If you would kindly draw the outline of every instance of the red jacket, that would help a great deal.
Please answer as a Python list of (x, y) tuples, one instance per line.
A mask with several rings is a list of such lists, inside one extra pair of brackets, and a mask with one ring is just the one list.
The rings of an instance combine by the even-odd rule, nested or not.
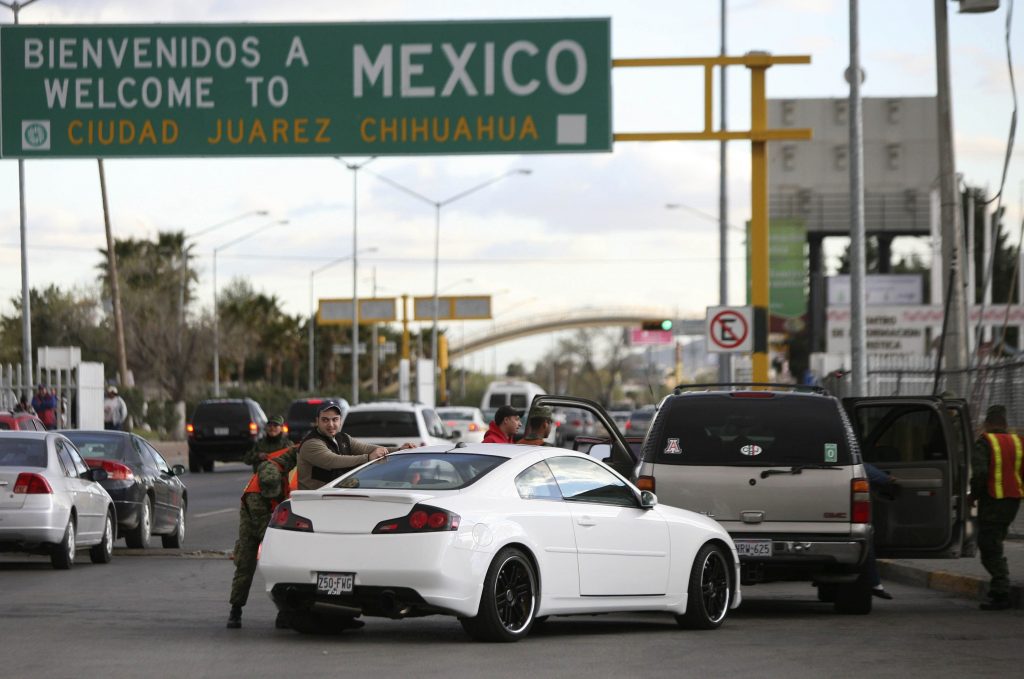
[(490, 421), (488, 430), (485, 434), (482, 443), (513, 443), (512, 439), (503, 432), (494, 421)]

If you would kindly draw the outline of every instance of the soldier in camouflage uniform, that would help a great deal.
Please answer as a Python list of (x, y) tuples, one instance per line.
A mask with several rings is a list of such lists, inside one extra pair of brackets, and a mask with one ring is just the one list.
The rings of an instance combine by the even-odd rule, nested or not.
[(267, 460), (259, 463), (257, 472), (251, 478), (242, 495), (239, 522), (239, 532), (233, 555), (235, 567), (229, 602), (231, 607), (227, 624), (227, 628), (240, 628), (242, 608), (246, 603), (256, 568), (258, 549), (266, 530), (274, 508), (287, 497), (287, 474), (296, 464), (296, 450), (289, 447), (276, 453), (270, 454)]
[(976, 442), (972, 453), (971, 502), (978, 502), (978, 546), (982, 564), (991, 575), (988, 600), (980, 605), (981, 610), (1004, 610), (1010, 608), (1009, 570), (1003, 547), (1008, 531), (1018, 511), (1024, 489), (1021, 466), (1022, 440), (1017, 435), (1008, 433), (1006, 407), (994, 405), (988, 408), (984, 422), (984, 433)]
[(246, 464), (252, 465), (254, 474), (261, 462), (267, 459), (267, 454), (295, 446), (283, 431), (284, 418), (278, 414), (269, 419), (265, 427), (265, 436), (256, 442), (251, 449), (244, 454), (242, 460)]

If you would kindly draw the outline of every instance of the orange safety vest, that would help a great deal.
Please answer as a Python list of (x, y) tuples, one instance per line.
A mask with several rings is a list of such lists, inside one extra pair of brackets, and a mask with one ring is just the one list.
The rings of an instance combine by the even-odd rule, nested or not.
[(990, 496), (997, 499), (1010, 498), (1024, 498), (1024, 481), (1022, 481), (1022, 461), (1024, 461), (1024, 448), (1020, 437), (1015, 434), (994, 434), (988, 433), (986, 437), (991, 451), (988, 479), (988, 489)]
[[(253, 473), (243, 491), (243, 495), (250, 493), (261, 493), (258, 476), (258, 473)], [(284, 474), (283, 466), (274, 459), (289, 451), (289, 448), (285, 448), (267, 454), (267, 461), (273, 461), (281, 470), (282, 474)], [(283, 483), (284, 497), (287, 498), (291, 489), (289, 483)]]

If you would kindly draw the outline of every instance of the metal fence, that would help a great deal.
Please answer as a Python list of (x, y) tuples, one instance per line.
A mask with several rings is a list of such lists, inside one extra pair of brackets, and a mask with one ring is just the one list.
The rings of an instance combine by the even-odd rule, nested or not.
[(69, 407), (77, 390), (76, 370), (38, 369), (36, 381), (24, 379), (21, 365), (0, 365), (0, 410), (13, 411), (23, 394), (30, 403), (36, 391), (36, 385), (44, 384), (53, 389), (57, 395), (58, 411), (57, 427), (77, 427), (73, 413), (73, 409)]
[[(957, 371), (940, 371), (936, 383), (936, 372), (929, 357), (907, 357), (885, 358), (880, 357), (868, 360), (867, 396), (912, 396), (945, 394), (968, 400), (976, 430), (989, 405), (1000, 404), (1006, 406), (1010, 428), (1017, 430), (1024, 430), (1024, 361), (1017, 359), (1000, 361), (970, 369)], [(837, 371), (822, 378), (822, 385), (839, 397), (851, 396), (851, 377), (849, 371)]]

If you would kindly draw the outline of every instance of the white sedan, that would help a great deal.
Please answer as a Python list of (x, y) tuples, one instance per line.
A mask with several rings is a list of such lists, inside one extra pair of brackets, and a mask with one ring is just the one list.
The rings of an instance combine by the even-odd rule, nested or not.
[(455, 615), (474, 639), (515, 642), (546, 616), (634, 611), (662, 611), (673, 614), (682, 627), (716, 629), (741, 601), (737, 553), (729, 535), (713, 518), (657, 503), (653, 493), (640, 491), (606, 465), (585, 455), (551, 447), (461, 443), (403, 451), (364, 465), (317, 491), (297, 491), (274, 512), (262, 544), (259, 568), (282, 622), (301, 631), (329, 631), (359, 625), (358, 615), (398, 618), (434, 614)]
[(111, 562), (117, 517), (112, 499), (99, 482), (107, 478), (104, 469), (89, 469), (72, 442), (62, 435), (54, 432), (13, 432), (0, 432), (0, 551), (14, 551), (49, 555), (53, 568), (68, 569), (73, 565), (78, 549), (89, 548), (93, 563)]

